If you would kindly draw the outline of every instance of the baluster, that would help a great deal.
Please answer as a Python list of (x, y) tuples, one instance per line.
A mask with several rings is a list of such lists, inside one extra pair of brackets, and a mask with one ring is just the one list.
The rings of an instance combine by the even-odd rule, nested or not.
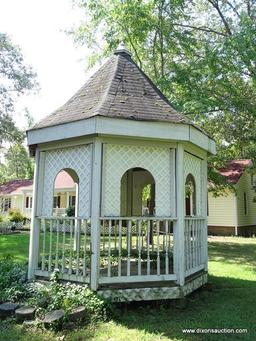
[(144, 229), (145, 221), (142, 221), (142, 225), (141, 236), (141, 247), (142, 251), (144, 247), (144, 236), (145, 238)]
[(141, 275), (141, 227), (142, 221), (140, 220), (138, 220), (137, 223), (138, 226), (137, 227), (138, 233), (137, 238), (137, 242), (138, 258), (138, 275)]
[(151, 226), (150, 221), (151, 220), (148, 220), (147, 225), (147, 275), (150, 275), (150, 229), (151, 231), (150, 224)]
[(198, 241), (199, 234), (198, 223), (198, 221), (199, 223), (198, 218), (195, 223), (196, 231), (196, 266), (200, 265), (199, 264), (199, 239)]
[(72, 273), (72, 246), (73, 248), (72, 242), (73, 226), (73, 220), (70, 220), (70, 246), (69, 261), (69, 269), (68, 274), (71, 275)]
[(128, 222), (127, 241), (128, 241), (127, 248), (127, 276), (130, 276), (130, 259), (131, 243), (131, 232), (132, 222), (130, 219)]
[(81, 225), (81, 220), (79, 219), (77, 219), (77, 223), (76, 234), (75, 238), (76, 236), (76, 276), (80, 275), (79, 274), (79, 268), (80, 252), (80, 241)]
[(196, 253), (195, 246), (195, 221), (193, 218), (192, 223), (192, 243), (193, 249), (192, 247), (193, 251), (192, 263), (192, 267), (195, 267), (195, 257)]
[(46, 238), (46, 223), (45, 219), (42, 219), (41, 221), (43, 228), (43, 238), (42, 253), (42, 262), (41, 267), (42, 271), (45, 271), (45, 254)]
[(108, 226), (108, 238), (109, 236), (108, 241), (108, 277), (111, 277), (111, 226), (112, 228), (111, 223), (111, 219), (109, 219)]
[(165, 222), (165, 258), (166, 272), (165, 270), (166, 275), (169, 274), (169, 253), (168, 236), (169, 223), (167, 219)]
[(59, 255), (59, 219), (56, 219), (56, 249), (55, 264), (55, 269), (59, 269), (58, 263)]
[(63, 236), (62, 251), (62, 273), (66, 272), (65, 271), (65, 241), (66, 225), (66, 221), (64, 218), (63, 225)]
[(53, 222), (54, 221), (50, 220), (50, 237), (49, 252), (48, 267), (48, 271), (51, 272), (52, 270), (52, 236)]
[(192, 252), (191, 235), (191, 220), (189, 219), (187, 220), (188, 230), (188, 259), (189, 263), (188, 270), (191, 269), (192, 265)]
[(156, 223), (157, 239), (157, 274), (159, 277), (160, 273), (160, 248), (159, 250), (160, 245), (158, 244), (160, 244), (160, 240), (159, 235), (160, 234), (159, 227), (159, 220), (157, 220)]
[(84, 251), (83, 264), (83, 276), (86, 276), (87, 272), (86, 256), (87, 246), (87, 220), (84, 220), (84, 248), (83, 253)]
[(116, 252), (117, 249), (117, 222), (115, 219), (114, 226), (114, 248)]
[(202, 226), (203, 220), (200, 220), (199, 225), (199, 246), (200, 250), (199, 255), (199, 265), (203, 264), (202, 263)]
[(105, 221), (103, 218), (102, 222), (103, 232), (103, 244), (102, 242), (103, 246), (103, 255), (105, 252)]
[(118, 258), (118, 276), (121, 276), (121, 265), (122, 249), (122, 220), (119, 220), (119, 226), (118, 224), (119, 230), (119, 236), (118, 251), (119, 249)]
[(188, 270), (188, 245), (187, 238), (188, 240), (187, 231), (187, 221), (188, 220), (184, 219), (184, 253), (185, 261), (184, 259), (185, 265), (185, 270)]

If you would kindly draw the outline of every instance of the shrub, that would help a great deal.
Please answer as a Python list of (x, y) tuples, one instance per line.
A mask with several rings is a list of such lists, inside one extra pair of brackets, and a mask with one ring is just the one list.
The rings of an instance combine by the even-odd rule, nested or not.
[(9, 210), (9, 220), (12, 222), (18, 223), (19, 222), (23, 222), (25, 218), (18, 210)]
[(75, 215), (75, 206), (70, 206), (66, 209), (66, 213), (68, 217), (74, 217)]
[(14, 262), (13, 258), (8, 255), (1, 259), (0, 260), (0, 301), (20, 301), (30, 296), (30, 291), (26, 283), (26, 277), (27, 267), (25, 264)]
[(29, 303), (35, 305), (38, 309), (39, 315), (43, 315), (45, 312), (57, 309), (64, 309), (66, 316), (73, 309), (80, 306), (84, 306), (86, 309), (86, 315), (88, 322), (91, 321), (93, 322), (107, 319), (107, 317), (111, 310), (111, 306), (109, 302), (101, 298), (91, 291), (87, 286), (70, 283), (63, 284), (58, 282), (56, 273), (52, 275), (50, 285), (41, 287), (33, 297), (29, 301)]

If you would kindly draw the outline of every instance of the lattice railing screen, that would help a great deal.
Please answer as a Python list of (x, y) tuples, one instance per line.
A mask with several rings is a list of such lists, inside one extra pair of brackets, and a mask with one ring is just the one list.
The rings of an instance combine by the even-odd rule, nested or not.
[(201, 214), (202, 216), (202, 201), (201, 203), (202, 197), (202, 176), (205, 174), (202, 174), (202, 161), (201, 159), (186, 152), (184, 154), (184, 182), (185, 182), (188, 175), (188, 174), (192, 174), (195, 180), (196, 188), (196, 215), (200, 216)]
[(103, 176), (102, 209), (102, 215), (109, 216), (120, 216), (120, 187), (122, 175), (129, 169), (139, 167), (148, 170), (154, 178), (156, 186), (156, 216), (175, 216), (175, 205), (174, 201), (175, 185), (174, 181), (175, 177), (174, 152), (168, 148), (145, 146), (124, 145), (110, 144), (104, 144), (104, 151)]
[(43, 185), (43, 189), (42, 208), (38, 215), (51, 216), (53, 207), (53, 196), (54, 182), (57, 175), (62, 169), (69, 168), (75, 171), (79, 178), (79, 216), (84, 217), (88, 217), (90, 214), (90, 201), (91, 179), (91, 161), (92, 149), (90, 144), (86, 145), (66, 148), (47, 151), (45, 152), (44, 173), (42, 177)]

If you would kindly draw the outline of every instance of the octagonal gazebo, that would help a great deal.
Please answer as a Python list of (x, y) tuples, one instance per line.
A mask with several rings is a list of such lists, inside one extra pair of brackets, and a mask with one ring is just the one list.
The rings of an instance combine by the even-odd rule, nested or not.
[[(60, 279), (88, 284), (91, 289), (106, 297), (120, 301), (180, 298), (207, 282), (207, 155), (215, 152), (215, 142), (184, 116), (173, 108), (169, 102), (131, 58), (130, 52), (123, 47), (116, 50), (112, 56), (67, 103), (35, 125), (27, 134), (30, 151), (35, 157), (34, 189), (29, 260), (29, 278), (50, 276), (53, 271), (58, 271)], [(77, 185), (75, 216), (53, 216), (53, 193), (55, 177), (64, 170), (69, 174)]]

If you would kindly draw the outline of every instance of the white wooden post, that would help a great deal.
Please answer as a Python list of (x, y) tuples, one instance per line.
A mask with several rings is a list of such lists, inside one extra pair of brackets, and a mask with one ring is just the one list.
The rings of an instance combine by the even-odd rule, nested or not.
[(174, 271), (177, 277), (177, 283), (181, 286), (183, 286), (185, 281), (185, 255), (184, 240), (185, 242), (184, 233), (184, 226), (185, 204), (185, 197), (184, 174), (184, 149), (182, 144), (178, 142), (176, 152), (176, 210), (177, 220), (174, 225)]
[(207, 175), (208, 171), (207, 166), (207, 159), (203, 160), (202, 161), (202, 170), (201, 174), (202, 178), (202, 191), (201, 196), (202, 194), (202, 214), (203, 218), (205, 218), (203, 223), (202, 224), (202, 232), (201, 237), (202, 235), (202, 242), (201, 240), (202, 246), (202, 251), (203, 253), (202, 258), (203, 264), (205, 264), (204, 268), (207, 272), (208, 268), (208, 230), (207, 211), (207, 207), (208, 187), (208, 182)]
[(42, 178), (44, 171), (44, 153), (36, 149), (34, 174), (32, 206), (31, 219), (30, 239), (29, 252), (28, 280), (30, 280), (34, 277), (34, 272), (38, 265), (39, 242), (40, 232), (40, 223), (36, 217), (41, 207), (42, 203), (42, 192), (43, 178)]
[(99, 272), (100, 260), (100, 212), (101, 190), (101, 179), (102, 157), (102, 144), (100, 140), (96, 138), (93, 146), (92, 169), (92, 181), (91, 204), (91, 271), (90, 286), (92, 290), (96, 291), (98, 287)]
[[(74, 251), (77, 251), (78, 246), (79, 248), (78, 241), (78, 221), (79, 220), (75, 219), (74, 226)], [(77, 183), (75, 184), (76, 190), (75, 208), (75, 217), (79, 217), (79, 187)]]

